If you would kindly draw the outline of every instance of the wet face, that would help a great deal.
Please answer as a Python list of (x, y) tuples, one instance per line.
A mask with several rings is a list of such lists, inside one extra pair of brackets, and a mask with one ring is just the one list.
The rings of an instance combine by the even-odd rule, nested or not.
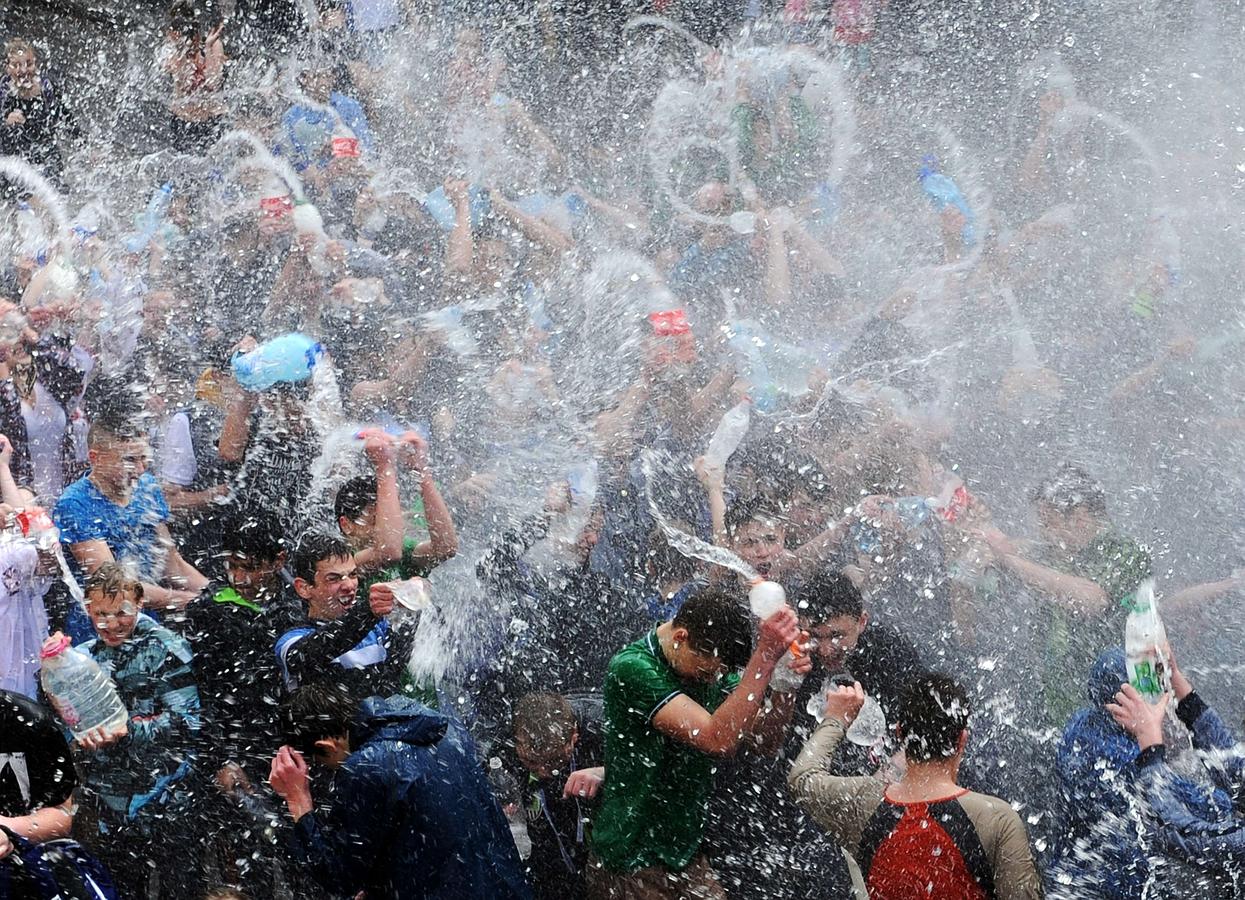
[(725, 666), (718, 655), (695, 650), (688, 641), (688, 631), (684, 628), (675, 628), (672, 633), (674, 652), (671, 664), (680, 678), (690, 681), (709, 683), (717, 682), (725, 673)]
[(146, 469), (149, 457), (149, 448), (145, 439), (129, 439), (107, 438), (96, 443), (89, 451), (89, 458), (92, 468), (92, 479), (112, 493), (128, 498)]
[(737, 529), (734, 540), (734, 549), (737, 554), (763, 577), (768, 575), (773, 566), (785, 552), (786, 526), (773, 519), (757, 517), (742, 525)]
[(519, 729), (515, 735), (515, 750), (521, 764), (538, 779), (546, 779), (567, 773), (576, 741), (576, 736), (574, 732), (566, 743), (550, 747), (547, 741), (540, 741)]
[(24, 49), (17, 49), (7, 54), (6, 67), (7, 73), (15, 88), (21, 93), (26, 94), (35, 90), (38, 86), (38, 68), (35, 55)]
[(339, 527), (345, 537), (352, 547), (357, 547), (370, 541), (375, 526), (376, 514), (376, 508), (374, 503), (368, 505), (354, 518), (343, 516), (339, 518)]
[(844, 669), (848, 655), (855, 649), (867, 622), (867, 616), (863, 614), (858, 617), (844, 615), (833, 618), (821, 623), (814, 623), (802, 617), (801, 628), (808, 632), (815, 642), (814, 652), (818, 661), (826, 671), (835, 672)]
[(136, 599), (133, 592), (127, 591), (109, 595), (100, 589), (88, 596), (88, 611), (94, 628), (101, 641), (108, 647), (117, 647), (124, 643), (132, 634), (135, 628), (138, 614), (142, 607), (141, 601)]
[(262, 593), (274, 591), (279, 581), (277, 574), (285, 563), (285, 553), (278, 554), (277, 558), (269, 560), (249, 557), (242, 553), (231, 553), (224, 561), (225, 572), (230, 585), (242, 596), (249, 601), (256, 602)]
[(352, 557), (324, 559), (317, 563), (314, 582), (310, 583), (297, 577), (294, 584), (296, 592), (308, 603), (308, 610), (313, 619), (334, 620), (341, 617), (356, 601), (359, 577), (357, 567)]
[(1082, 507), (1078, 507), (1065, 511), (1047, 501), (1037, 501), (1037, 515), (1043, 540), (1053, 546), (1080, 549), (1097, 531), (1097, 522), (1091, 513)]

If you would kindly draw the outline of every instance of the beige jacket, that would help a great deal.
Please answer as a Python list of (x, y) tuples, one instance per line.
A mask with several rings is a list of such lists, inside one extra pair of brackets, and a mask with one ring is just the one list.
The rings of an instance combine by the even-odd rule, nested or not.
[[(818, 728), (803, 748), (788, 777), (789, 787), (806, 811), (835, 837), (853, 857), (858, 859), (864, 830), (884, 800), (885, 784), (875, 777), (842, 777), (829, 774), (829, 764), (846, 732), (841, 722), (828, 718)], [(1042, 885), (1034, 864), (1023, 822), (1007, 802), (991, 796), (968, 792), (957, 798), (978, 836), (993, 874), (994, 896), (1000, 900), (1041, 900)]]

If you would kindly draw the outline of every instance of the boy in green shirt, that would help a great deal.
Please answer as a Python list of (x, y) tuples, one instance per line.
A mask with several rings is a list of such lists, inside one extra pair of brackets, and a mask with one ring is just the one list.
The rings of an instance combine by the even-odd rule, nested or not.
[[(703, 855), (698, 854), (716, 757), (730, 756), (748, 738), (764, 750), (778, 746), (795, 705), (791, 694), (773, 694), (768, 705), (765, 692), (776, 666), (800, 633), (795, 613), (786, 607), (762, 623), (755, 651), (751, 651), (752, 631), (750, 617), (738, 600), (723, 591), (707, 590), (689, 599), (674, 617), (613, 656), (605, 681), (605, 785), (601, 807), (594, 821), (588, 895), (594, 900), (642, 898), (726, 897)], [(811, 666), (807, 654), (789, 661), (794, 672), (801, 675)]]

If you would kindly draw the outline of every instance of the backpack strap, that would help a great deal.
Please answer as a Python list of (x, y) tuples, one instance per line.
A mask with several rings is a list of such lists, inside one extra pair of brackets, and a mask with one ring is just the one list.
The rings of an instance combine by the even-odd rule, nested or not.
[(867, 882), (875, 854), (882, 843), (888, 837), (898, 824), (904, 813), (904, 808), (883, 800), (878, 806), (868, 821), (862, 833), (859, 850), (856, 859), (863, 877)]
[(929, 805), (929, 813), (941, 826), (960, 850), (968, 870), (986, 894), (992, 900), (996, 897), (992, 867), (982, 842), (967, 812), (957, 798)]

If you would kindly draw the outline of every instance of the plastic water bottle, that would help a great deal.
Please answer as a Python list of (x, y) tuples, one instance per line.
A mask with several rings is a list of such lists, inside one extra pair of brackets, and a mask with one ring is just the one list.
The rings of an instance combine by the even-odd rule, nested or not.
[(1170, 668), (1166, 656), (1167, 637), (1164, 626), (1158, 614), (1154, 593), (1154, 579), (1141, 582), (1128, 605), (1129, 611), (1126, 621), (1124, 641), (1128, 681), (1149, 703), (1157, 703), (1170, 687)]
[(886, 737), (887, 724), (884, 713), (877, 701), (866, 695), (863, 705), (846, 732), (846, 738), (853, 743), (868, 748), (877, 746), (883, 743)]
[(166, 182), (155, 190), (139, 223), (139, 230), (125, 239), (126, 250), (133, 253), (141, 252), (155, 236), (163, 224), (172, 198), (173, 188), (171, 183)]
[(57, 714), (77, 738), (101, 726), (108, 733), (124, 733), (128, 722), (128, 713), (118, 694), (114, 684), (92, 657), (73, 649), (67, 636), (57, 633), (46, 641), (41, 651), (41, 684)]
[(323, 352), (323, 345), (302, 334), (292, 333), (269, 340), (248, 353), (235, 353), (232, 362), (233, 372), (239, 384), (245, 389), (251, 391), (260, 391), (268, 389), (278, 383), (298, 383), (309, 379)]
[(781, 585), (776, 582), (761, 580), (751, 586), (748, 597), (750, 609), (757, 618), (764, 621), (780, 611), (787, 605), (785, 591)]
[(394, 608), (387, 618), (391, 624), (397, 624), (416, 621), (422, 611), (431, 604), (431, 594), (427, 581), (419, 576), (385, 583), (393, 591), (395, 602)]
[(921, 186), (937, 210), (941, 211), (949, 205), (960, 211), (965, 220), (961, 234), (965, 245), (970, 246), (975, 243), (975, 214), (954, 180), (939, 171), (937, 159), (932, 156), (924, 156), (922, 160), (918, 175)]
[(716, 470), (723, 470), (728, 460), (741, 443), (749, 427), (751, 415), (751, 400), (745, 398), (725, 413), (714, 432), (704, 456), (706, 464)]

